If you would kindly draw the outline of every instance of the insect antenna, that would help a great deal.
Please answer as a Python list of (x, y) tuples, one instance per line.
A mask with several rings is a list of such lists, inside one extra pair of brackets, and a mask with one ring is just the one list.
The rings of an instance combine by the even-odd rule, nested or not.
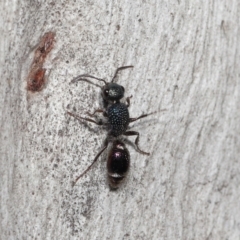
[(82, 74), (84, 75), (80, 75), (75, 78), (70, 82), (73, 83), (80, 81), (85, 81), (89, 82), (90, 81), (86, 78), (92, 78), (97, 80), (100, 81), (104, 82), (106, 86), (107, 83), (104, 79), (98, 78), (94, 76), (86, 74)]
[(114, 82), (115, 78), (116, 78), (119, 71), (129, 68), (133, 68), (135, 66), (129, 65), (131, 66), (125, 66), (121, 67), (116, 70), (111, 82)]

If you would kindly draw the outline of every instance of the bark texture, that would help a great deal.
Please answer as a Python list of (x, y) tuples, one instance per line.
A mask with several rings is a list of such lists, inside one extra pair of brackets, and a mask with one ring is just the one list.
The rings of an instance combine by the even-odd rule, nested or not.
[[(0, 239), (135, 239), (228, 239), (237, 240), (240, 235), (240, 72), (240, 7), (238, 0), (222, 1), (165, 1), (161, 0), (113, 1), (106, 0), (68, 1), (12, 1), (0, 2), (1, 51), (0, 56), (0, 112)], [(106, 178), (106, 152), (91, 170), (72, 189), (71, 182), (87, 168), (103, 145), (106, 134), (106, 129), (91, 124), (78, 122), (68, 115), (65, 111), (75, 112), (83, 116), (86, 112), (101, 107), (100, 88), (85, 82), (69, 84), (72, 79), (80, 74), (87, 73), (110, 80), (116, 68), (125, 65), (134, 65), (133, 69), (123, 70), (117, 81), (125, 87), (127, 96), (134, 95), (131, 100), (130, 115), (135, 117), (143, 113), (157, 111), (156, 114), (132, 124), (132, 129), (140, 132), (140, 147), (152, 153), (149, 157), (138, 153), (132, 144), (127, 144), (131, 157), (131, 169), (126, 181), (117, 191), (110, 191)], [(46, 58), (40, 76), (45, 74), (46, 82), (43, 88), (37, 92), (27, 91), (27, 82), (35, 51), (43, 35), (50, 31), (56, 34), (53, 48)]]

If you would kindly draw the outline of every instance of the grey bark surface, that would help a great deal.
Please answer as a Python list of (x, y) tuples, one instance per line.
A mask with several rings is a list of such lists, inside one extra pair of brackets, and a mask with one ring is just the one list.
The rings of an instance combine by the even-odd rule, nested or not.
[[(239, 1), (130, 1), (48, 1), (0, 1), (1, 37), (0, 69), (1, 73), (0, 91), (0, 239), (175, 239), (240, 239), (240, 68), (240, 10)], [(149, 157), (138, 153), (132, 144), (127, 145), (131, 155), (131, 168), (127, 179), (117, 191), (110, 191), (106, 176), (106, 152), (91, 170), (72, 189), (71, 182), (87, 168), (103, 145), (106, 134), (105, 129), (90, 123), (81, 123), (67, 115), (66, 110), (82, 115), (101, 106), (100, 88), (85, 82), (70, 84), (71, 80), (79, 74), (87, 73), (109, 80), (117, 67), (133, 64), (133, 69), (123, 70), (117, 81), (125, 87), (127, 96), (132, 95), (130, 113), (132, 117), (145, 113), (157, 111), (155, 115), (131, 124), (132, 129), (140, 132), (140, 147), (152, 153)], [(45, 63), (47, 82), (43, 90), (37, 93), (31, 93), (26, 90), (26, 80), (36, 47), (41, 37), (48, 31), (56, 32), (56, 42)]]

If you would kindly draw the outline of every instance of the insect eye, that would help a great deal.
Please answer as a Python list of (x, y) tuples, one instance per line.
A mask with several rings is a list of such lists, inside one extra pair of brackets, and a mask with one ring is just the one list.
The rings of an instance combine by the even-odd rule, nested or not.
[(109, 95), (109, 90), (107, 89), (104, 90), (104, 95), (107, 96)]
[(125, 89), (122, 85), (121, 87), (123, 92), (125, 91)]

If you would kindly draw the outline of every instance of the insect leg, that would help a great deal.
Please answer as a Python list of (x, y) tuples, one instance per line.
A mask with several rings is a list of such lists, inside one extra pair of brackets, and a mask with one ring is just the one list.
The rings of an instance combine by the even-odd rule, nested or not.
[(108, 142), (106, 139), (104, 147), (101, 149), (94, 159), (91, 165), (80, 175), (74, 180), (76, 181), (73, 181), (73, 185), (71, 186), (74, 186), (79, 179), (89, 171), (94, 164), (98, 159), (99, 157), (104, 151), (107, 147), (108, 146)]
[(153, 113), (145, 114), (144, 114), (136, 118), (130, 118), (129, 121), (132, 122), (133, 122), (142, 118), (146, 117), (155, 113), (157, 112), (151, 112)]
[(97, 113), (103, 113), (103, 116), (107, 117), (107, 112), (105, 110), (101, 109), (96, 109), (93, 113), (87, 112), (88, 115), (92, 117)]
[(150, 155), (150, 153), (142, 151), (139, 147), (138, 142), (139, 144), (139, 132), (133, 131), (128, 131), (123, 134), (126, 136), (133, 136), (137, 135), (136, 139), (135, 140), (135, 144), (139, 152), (145, 155)]
[(131, 96), (126, 98), (127, 106), (128, 108), (130, 105), (130, 98), (132, 98), (132, 94)]
[(82, 117), (70, 112), (67, 112), (69, 115), (75, 118), (80, 121), (83, 120), (88, 121), (94, 123), (98, 125), (103, 125), (103, 122), (101, 120), (98, 122), (92, 119), (84, 117)]

